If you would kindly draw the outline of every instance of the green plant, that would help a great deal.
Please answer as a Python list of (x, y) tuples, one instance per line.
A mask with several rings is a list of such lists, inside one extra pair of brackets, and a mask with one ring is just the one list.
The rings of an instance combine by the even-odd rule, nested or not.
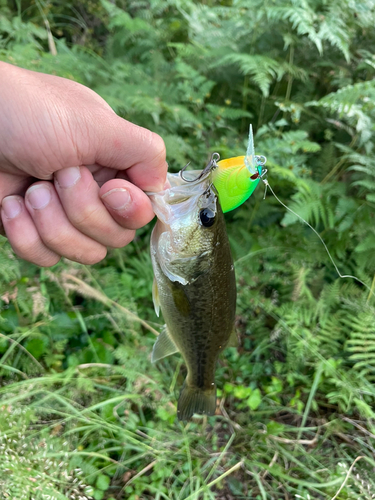
[[(374, 139), (375, 13), (372, 1), (219, 1), (165, 0), (69, 3), (45, 1), (12, 3), (0, 0), (0, 59), (22, 66), (74, 79), (101, 94), (121, 116), (160, 133), (166, 141), (170, 169), (176, 171), (189, 161), (200, 169), (215, 150), (224, 158), (244, 154), (249, 123), (254, 124), (256, 153), (267, 156), (268, 180), (278, 197), (316, 229), (326, 243), (341, 273), (357, 276), (371, 291), (352, 279), (340, 279), (316, 235), (260, 188), (242, 207), (226, 216), (235, 262), (238, 287), (237, 328), (240, 344), (227, 349), (217, 368), (218, 416), (195, 419), (185, 427), (176, 421), (176, 391), (185, 375), (178, 355), (152, 367), (148, 358), (160, 324), (153, 311), (151, 297), (152, 274), (148, 249), (150, 226), (139, 231), (134, 243), (123, 249), (111, 250), (104, 262), (90, 268), (65, 261), (45, 271), (16, 259), (4, 238), (0, 242), (0, 469), (1, 499), (77, 495), (106, 500), (247, 498), (265, 500), (290, 498), (370, 500), (375, 490), (373, 473), (375, 441), (374, 412), (375, 188)], [(43, 471), (50, 460), (53, 476)], [(75, 494), (75, 479), (83, 482)], [(43, 493), (32, 479), (38, 477)]]

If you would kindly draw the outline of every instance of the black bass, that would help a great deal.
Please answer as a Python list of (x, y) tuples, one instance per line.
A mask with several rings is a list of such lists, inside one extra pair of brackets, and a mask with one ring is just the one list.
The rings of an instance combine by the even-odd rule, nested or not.
[[(216, 402), (215, 369), (218, 356), (228, 343), (234, 331), (236, 296), (235, 273), (222, 210), (219, 203), (217, 193), (212, 183), (211, 172), (193, 181), (188, 181), (178, 174), (167, 174), (171, 187), (159, 193), (150, 194), (152, 205), (158, 219), (151, 237), (151, 254), (154, 273), (153, 299), (157, 316), (161, 308), (166, 325), (153, 347), (152, 362), (179, 351), (182, 355), (186, 364), (188, 373), (179, 397), (177, 412), (179, 420), (189, 420), (194, 413), (211, 415), (215, 414)], [(191, 179), (196, 178), (197, 172), (191, 171), (184, 174)]]

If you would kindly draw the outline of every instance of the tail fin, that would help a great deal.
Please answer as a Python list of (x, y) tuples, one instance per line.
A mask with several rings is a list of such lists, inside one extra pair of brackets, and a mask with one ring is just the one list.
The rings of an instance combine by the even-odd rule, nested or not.
[(178, 401), (177, 412), (178, 419), (185, 421), (190, 419), (194, 413), (200, 414), (213, 415), (215, 414), (216, 406), (216, 386), (214, 383), (211, 388), (205, 390), (192, 386), (188, 386), (185, 382), (181, 391), (180, 396)]

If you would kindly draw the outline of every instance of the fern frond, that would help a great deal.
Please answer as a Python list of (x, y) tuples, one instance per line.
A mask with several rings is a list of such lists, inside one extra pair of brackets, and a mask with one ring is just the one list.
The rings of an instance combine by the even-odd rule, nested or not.
[[(334, 224), (335, 216), (331, 206), (323, 201), (323, 195), (328, 192), (324, 190), (321, 185), (312, 181), (306, 181), (306, 187), (301, 185), (298, 193), (297, 193), (292, 197), (293, 201), (288, 207), (311, 224), (318, 226), (321, 221), (325, 227), (333, 228)], [(287, 212), (282, 220), (282, 224), (286, 226), (291, 224), (300, 219), (290, 212)]]
[(280, 81), (286, 72), (286, 68), (274, 59), (264, 55), (254, 55), (233, 53), (227, 55), (216, 61), (210, 66), (214, 68), (215, 67), (231, 64), (238, 65), (243, 75), (249, 75), (254, 82), (258, 85), (264, 96), (268, 96), (271, 83), (275, 80)]
[(236, 120), (242, 118), (251, 118), (252, 114), (245, 110), (233, 108), (228, 106), (220, 106), (212, 104), (207, 104), (207, 109), (214, 115), (227, 119), (232, 120)]
[(330, 42), (331, 45), (338, 48), (344, 55), (346, 60), (349, 61), (350, 59), (349, 48), (349, 43), (350, 37), (348, 31), (347, 31), (345, 22), (340, 15), (340, 11), (336, 8), (337, 9), (331, 7), (328, 12), (320, 26), (318, 34), (319, 38), (323, 41), (324, 40)]
[(277, 6), (269, 11), (269, 18), (273, 20), (282, 19), (290, 21), (292, 28), (296, 30), (298, 35), (306, 35), (315, 45), (321, 54), (323, 50), (321, 38), (316, 29), (317, 15), (310, 6), (308, 2), (305, 0), (301, 2), (297, 2), (292, 0), (292, 5), (288, 4), (284, 6)]
[(358, 315), (355, 310), (344, 322), (351, 328), (350, 338), (347, 342), (347, 351), (351, 353), (350, 358), (354, 363), (354, 369), (359, 370), (361, 375), (372, 381), (375, 381), (375, 312), (369, 308)]

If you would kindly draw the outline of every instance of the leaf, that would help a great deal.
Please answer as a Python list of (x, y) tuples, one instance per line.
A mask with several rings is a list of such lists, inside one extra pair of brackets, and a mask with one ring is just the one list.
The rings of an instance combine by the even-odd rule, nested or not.
[(46, 352), (46, 348), (48, 344), (46, 339), (42, 338), (35, 338), (28, 341), (25, 346), (28, 351), (37, 359), (38, 359)]
[(110, 479), (109, 476), (103, 474), (99, 474), (97, 479), (96, 482), (96, 486), (99, 490), (106, 491), (109, 487), (110, 483)]
[(213, 67), (229, 64), (238, 64), (243, 75), (251, 75), (252, 80), (259, 86), (264, 96), (268, 96), (270, 86), (273, 80), (280, 81), (286, 71), (282, 64), (281, 64), (273, 58), (262, 55), (256, 55), (240, 54), (232, 53), (234, 54), (229, 54), (218, 60), (214, 63)]
[(262, 401), (262, 397), (261, 393), (259, 389), (255, 389), (252, 393), (247, 401), (247, 403), (251, 410), (255, 410), (258, 408)]

